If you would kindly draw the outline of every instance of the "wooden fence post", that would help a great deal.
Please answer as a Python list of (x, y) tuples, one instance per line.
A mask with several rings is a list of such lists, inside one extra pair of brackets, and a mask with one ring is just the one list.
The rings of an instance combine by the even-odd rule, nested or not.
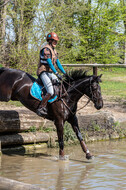
[(0, 157), (1, 155), (1, 140), (0, 142)]
[(1, 140), (0, 143), (0, 169), (1, 167), (1, 157), (2, 153), (1, 150)]
[[(98, 67), (94, 66), (93, 69), (93, 75), (97, 76), (97, 73)], [(96, 64), (98, 63), (93, 63)]]

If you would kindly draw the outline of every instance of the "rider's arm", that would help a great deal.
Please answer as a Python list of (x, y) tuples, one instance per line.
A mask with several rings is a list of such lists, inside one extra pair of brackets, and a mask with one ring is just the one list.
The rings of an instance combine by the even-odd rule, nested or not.
[(62, 76), (60, 76), (55, 68), (52, 63), (52, 61), (49, 57), (47, 60), (47, 62), (48, 64), (51, 69), (56, 75), (60, 80), (62, 80)]
[(52, 63), (52, 61), (49, 57), (47, 60), (47, 62), (52, 71), (53, 71), (56, 75), (57, 71)]
[(58, 67), (63, 74), (67, 74), (66, 73), (61, 64), (58, 58), (57, 59), (56, 63)]
[(43, 58), (44, 56), (43, 62), (45, 59), (45, 64), (49, 64), (48, 65), (55, 74), (57, 73), (57, 71), (52, 63), (51, 57), (51, 53), (49, 49), (48, 48), (44, 48), (42, 52)]

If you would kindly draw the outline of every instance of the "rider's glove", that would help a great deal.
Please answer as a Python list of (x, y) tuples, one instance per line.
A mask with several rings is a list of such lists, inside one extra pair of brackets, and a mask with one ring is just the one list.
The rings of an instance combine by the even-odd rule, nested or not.
[(62, 80), (62, 76), (57, 73), (56, 72), (56, 76), (57, 76), (59, 80)]

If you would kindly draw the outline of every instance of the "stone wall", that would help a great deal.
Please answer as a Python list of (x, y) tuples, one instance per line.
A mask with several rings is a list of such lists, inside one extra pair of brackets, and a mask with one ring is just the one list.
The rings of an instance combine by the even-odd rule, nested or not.
[(78, 118), (80, 129), (82, 132), (85, 138), (85, 141), (89, 142), (97, 140), (107, 140), (111, 139), (122, 138), (126, 137), (126, 129), (124, 125), (124, 124), (117, 122), (114, 117), (110, 112), (100, 111), (95, 113), (94, 114), (82, 116), (78, 116)]

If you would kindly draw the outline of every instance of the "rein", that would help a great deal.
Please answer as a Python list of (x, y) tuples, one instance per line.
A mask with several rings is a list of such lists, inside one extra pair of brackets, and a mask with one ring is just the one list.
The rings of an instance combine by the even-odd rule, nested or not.
[[(67, 108), (71, 113), (73, 115), (78, 111), (82, 109), (87, 106), (91, 99), (84, 94), (80, 91), (74, 87), (72, 87), (73, 86), (69, 84), (71, 83), (67, 83), (65, 80), (64, 82), (77, 91), (78, 92), (82, 95), (86, 97), (88, 100), (85, 105), (80, 108), (75, 112), (72, 112), (68, 105), (66, 103), (63, 99), (64, 98), (62, 98), (64, 95), (65, 94), (67, 94), (68, 96), (68, 94), (66, 90), (64, 87), (64, 86), (62, 81), (61, 86), (60, 95), (60, 99)], [(62, 97), (62, 95), (62, 92), (63, 88), (65, 89), (65, 91), (65, 92), (63, 95)], [(73, 102), (71, 99), (70, 100)], [(92, 91), (91, 90), (91, 92), (92, 92)]]
[[(89, 100), (91, 99), (76, 88), (71, 86), (73, 85), (70, 85), (70, 83), (67, 83), (67, 82), (63, 80), (67, 85), (68, 85), (74, 89), (82, 95), (84, 96)], [(66, 90), (65, 90), (67, 94), (68, 94)], [(62, 84), (63, 86), (63, 83)], [(72, 100), (71, 99), (71, 101), (72, 101)]]
[(71, 110), (64, 100), (61, 98), (61, 100), (63, 103), (65, 105), (72, 115), (73, 115), (78, 111), (82, 109), (87, 106), (90, 101), (90, 98), (85, 105), (77, 110), (76, 112), (72, 112)]

